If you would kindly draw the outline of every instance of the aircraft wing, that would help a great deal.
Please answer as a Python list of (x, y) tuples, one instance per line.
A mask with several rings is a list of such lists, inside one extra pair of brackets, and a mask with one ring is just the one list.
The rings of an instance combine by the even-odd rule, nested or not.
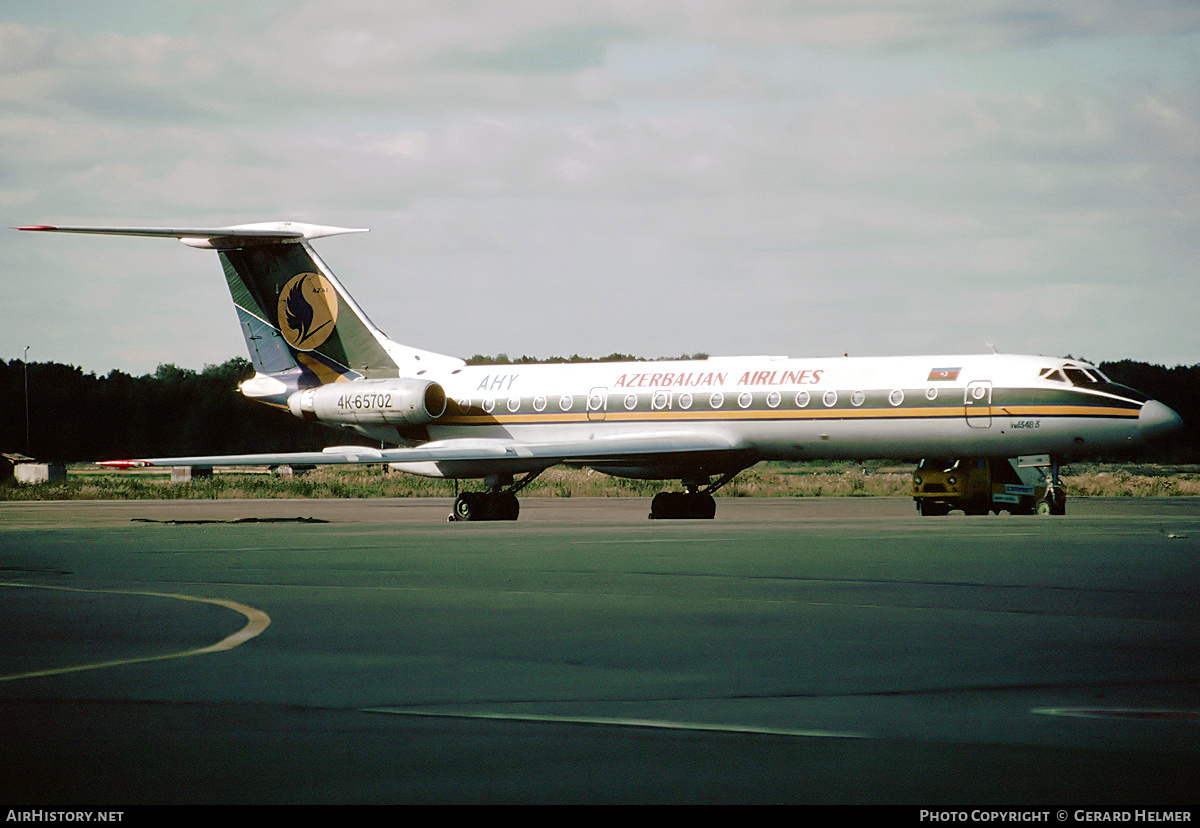
[(100, 465), (116, 468), (179, 466), (325, 465), (379, 463), (458, 462), (495, 466), (495, 471), (503, 471), (507, 465), (528, 465), (530, 460), (545, 461), (546, 467), (562, 463), (599, 464), (651, 460), (658, 456), (681, 459), (681, 455), (710, 456), (735, 453), (745, 450), (745, 446), (719, 435), (692, 432), (617, 435), (585, 440), (529, 442), (489, 438), (464, 438), (429, 442), (416, 447), (380, 449), (360, 446), (340, 446), (327, 448), (319, 452), (201, 456), (104, 461)]

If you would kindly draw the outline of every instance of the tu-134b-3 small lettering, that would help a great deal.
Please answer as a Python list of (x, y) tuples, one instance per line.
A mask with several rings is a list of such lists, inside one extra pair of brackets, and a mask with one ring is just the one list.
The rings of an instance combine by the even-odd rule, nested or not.
[[(1181, 419), (1170, 408), (1131, 388), (1113, 383), (1094, 366), (1077, 360), (1006, 354), (856, 358), (713, 357), (687, 361), (480, 366), (392, 341), (376, 327), (316, 253), (311, 240), (357, 230), (284, 222), (201, 229), (30, 226), (21, 230), (174, 238), (219, 255), (256, 374), (240, 384), (241, 394), (306, 419), (346, 429), (390, 447), (338, 446), (315, 452), (106, 460), (109, 466), (216, 466), (384, 463), (404, 472), (435, 477), (484, 481), (482, 489), (457, 496), (451, 520), (512, 520), (520, 512), (516, 494), (546, 469), (558, 465), (585, 467), (620, 477), (681, 481), (682, 491), (662, 491), (652, 501), (650, 518), (713, 518), (714, 492), (758, 461), (823, 459), (924, 458), (914, 477), (913, 496), (922, 514), (943, 514), (950, 509), (1062, 513), (1066, 505), (1057, 471), (1064, 460), (1141, 443), (1178, 429)], [(1022, 467), (1041, 468), (1040, 486), (1021, 477)], [(1041, 457), (1015, 465), (1010, 458)]]

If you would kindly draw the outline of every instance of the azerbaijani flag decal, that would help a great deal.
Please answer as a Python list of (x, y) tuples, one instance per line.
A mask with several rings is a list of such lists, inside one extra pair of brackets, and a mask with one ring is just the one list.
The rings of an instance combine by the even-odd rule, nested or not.
[(933, 382), (938, 381), (953, 381), (957, 380), (961, 367), (949, 367), (947, 368), (935, 368), (930, 371), (927, 381)]

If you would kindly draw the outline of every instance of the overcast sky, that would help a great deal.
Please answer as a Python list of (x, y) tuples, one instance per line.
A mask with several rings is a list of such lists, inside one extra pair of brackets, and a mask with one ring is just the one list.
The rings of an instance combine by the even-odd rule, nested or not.
[[(0, 220), (7, 226), (36, 223), (204, 226), (286, 219), (371, 229), (372, 233), (315, 242), (324, 258), (379, 326), (400, 342), (453, 355), (683, 354), (894, 355), (999, 351), (1186, 364), (1200, 363), (1200, 4), (1192, 0), (813, 1), (753, 0), (408, 0), (271, 1), (0, 0)], [(148, 372), (164, 361), (192, 368), (246, 354), (216, 256), (166, 240), (25, 234), (0, 229), (0, 359), (56, 360), (96, 371)]]

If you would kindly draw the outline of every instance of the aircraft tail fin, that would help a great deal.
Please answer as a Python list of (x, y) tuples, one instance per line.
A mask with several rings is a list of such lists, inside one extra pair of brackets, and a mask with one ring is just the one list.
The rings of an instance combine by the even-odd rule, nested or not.
[(293, 241), (261, 243), (256, 240), (236, 246), (220, 245), (217, 249), (252, 361), (259, 373), (272, 375), (299, 368), (301, 387), (367, 376), (399, 376), (399, 366), (386, 347), (386, 337), (374, 326), (309, 245), (306, 237)]
[(279, 402), (278, 398), (301, 388), (363, 377), (409, 377), (438, 362), (461, 364), (461, 360), (399, 345), (391, 341), (374, 325), (308, 243), (313, 238), (367, 231), (285, 222), (217, 228), (58, 227), (41, 225), (16, 228), (24, 230), (176, 238), (189, 246), (217, 250), (257, 377), (243, 385), (243, 392), (267, 402)]

